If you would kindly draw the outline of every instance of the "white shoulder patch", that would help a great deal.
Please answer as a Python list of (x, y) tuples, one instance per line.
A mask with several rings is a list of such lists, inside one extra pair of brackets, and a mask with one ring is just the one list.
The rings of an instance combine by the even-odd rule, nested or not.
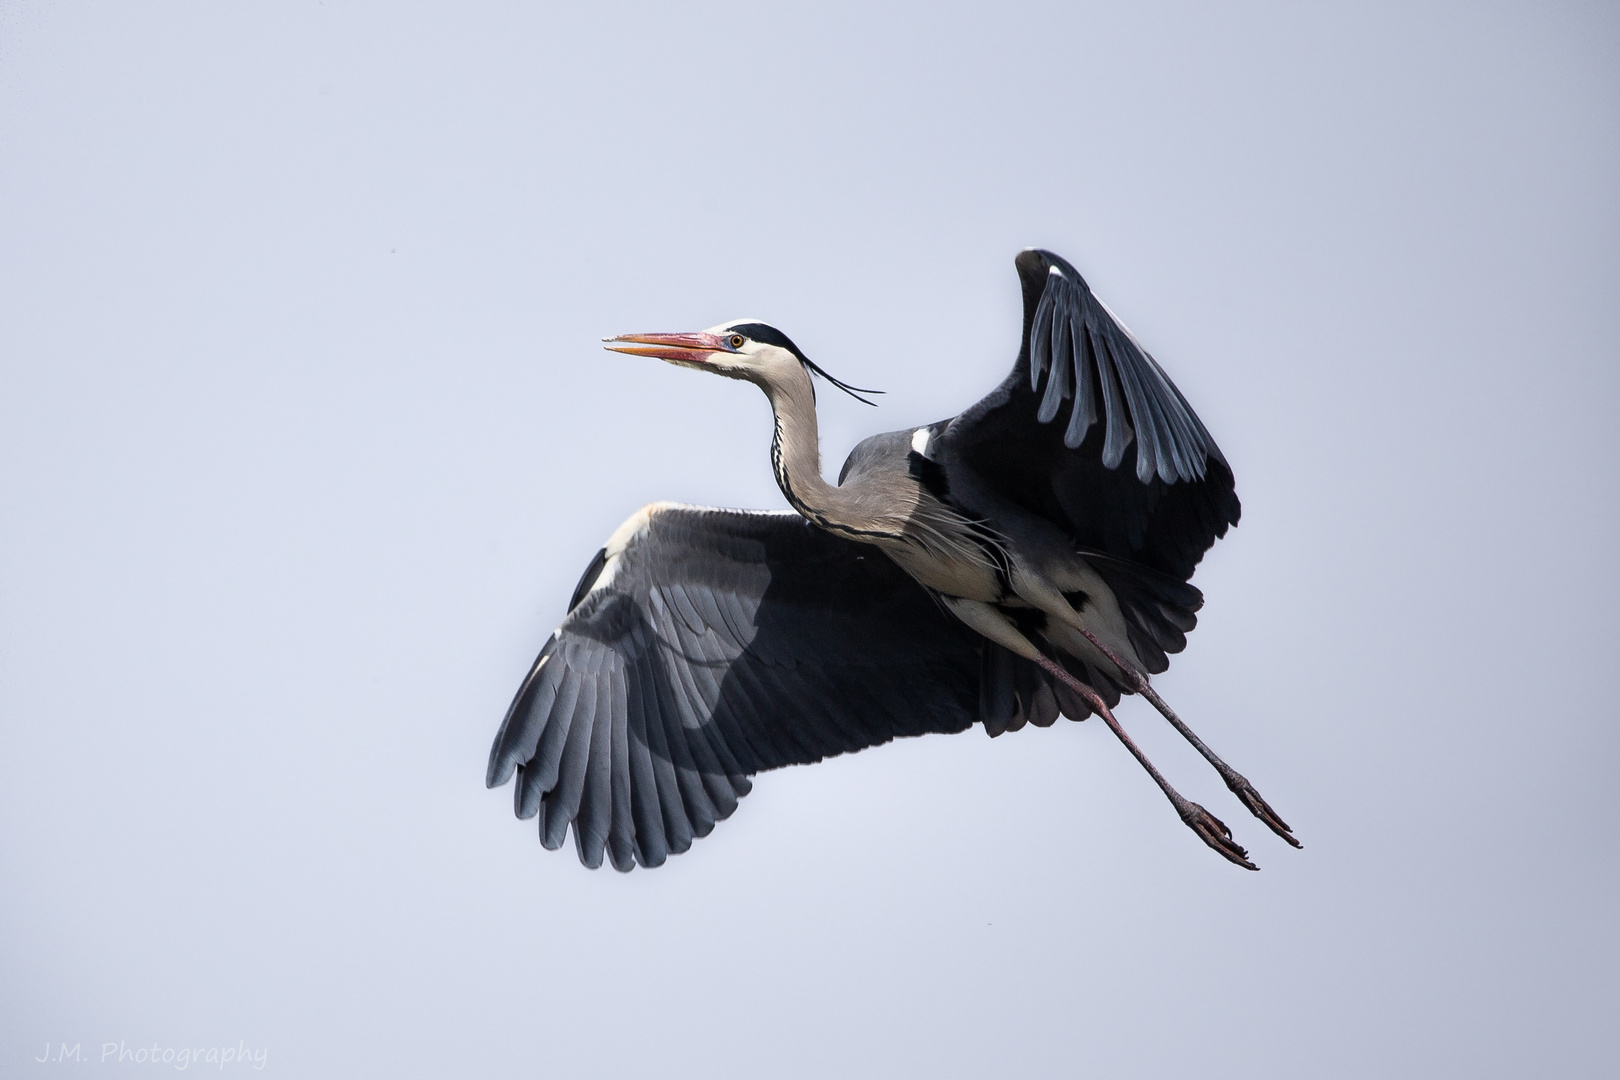
[(913, 433), (910, 444), (913, 451), (926, 458), (931, 436), (929, 429), (925, 427), (917, 429)]
[(609, 560), (616, 558), (635, 540), (646, 533), (650, 527), (652, 516), (659, 511), (676, 504), (665, 502), (654, 502), (646, 505), (639, 509), (617, 528), (604, 545)]
[(1049, 274), (1061, 278), (1066, 278), (1062, 271), (1056, 264), (1049, 266)]
[(679, 505), (671, 502), (656, 502), (645, 505), (634, 513), (613, 532), (604, 545), (606, 556), (604, 566), (586, 594), (593, 593), (610, 585), (616, 574), (621, 556), (636, 540), (645, 535), (650, 527), (653, 515), (664, 509)]

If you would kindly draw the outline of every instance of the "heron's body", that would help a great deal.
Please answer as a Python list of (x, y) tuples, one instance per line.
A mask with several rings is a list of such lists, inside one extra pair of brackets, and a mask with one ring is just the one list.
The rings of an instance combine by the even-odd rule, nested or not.
[(1061, 258), (1033, 250), (1018, 257), (1027, 313), (1019, 359), (1004, 384), (957, 418), (868, 438), (852, 451), (835, 486), (822, 477), (812, 371), (832, 381), (776, 329), (755, 321), (735, 321), (699, 334), (626, 335), (615, 348), (758, 383), (774, 409), (771, 465), (793, 515), (652, 504), (618, 529), (586, 570), (563, 625), (543, 649), (491, 748), (490, 785), (520, 770), (518, 814), (541, 813), (543, 842), (555, 848), (572, 821), (583, 862), (656, 865), (729, 814), (754, 772), (869, 746), (898, 735), (959, 731), (977, 721), (991, 734), (1099, 713), (1160, 785), (1186, 823), (1229, 860), (1252, 867), (1219, 820), (1177, 794), (1130, 741), (1109, 712), (1123, 691), (1145, 695), (1199, 749), (1252, 811), (1292, 844), (1290, 833), (1249, 784), (1199, 741), (1147, 684), (1183, 646), (1203, 598), (1187, 581), (1200, 556), (1239, 517), (1231, 470), (1179, 391)]

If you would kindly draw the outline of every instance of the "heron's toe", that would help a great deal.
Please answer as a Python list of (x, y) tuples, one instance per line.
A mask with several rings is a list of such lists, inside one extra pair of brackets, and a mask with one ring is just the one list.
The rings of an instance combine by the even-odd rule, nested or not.
[(1260, 820), (1277, 835), (1296, 848), (1302, 848), (1302, 843), (1292, 835), (1291, 827), (1277, 814), (1244, 777), (1234, 772), (1226, 778), (1229, 789), (1245, 804), (1253, 815)]
[(1188, 801), (1180, 808), (1183, 820), (1210, 847), (1229, 861), (1250, 870), (1259, 870), (1256, 866), (1248, 860), (1246, 850), (1235, 842), (1227, 826), (1199, 804)]

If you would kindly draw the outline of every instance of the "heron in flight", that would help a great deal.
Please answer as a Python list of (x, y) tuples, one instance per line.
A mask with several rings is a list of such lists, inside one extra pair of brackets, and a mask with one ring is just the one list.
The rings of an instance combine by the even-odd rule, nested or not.
[(1149, 682), (1185, 644), (1203, 597), (1188, 581), (1204, 552), (1240, 518), (1232, 471), (1202, 423), (1166, 374), (1063, 258), (1032, 248), (1016, 258), (1024, 299), (1023, 340), (1011, 373), (989, 395), (953, 419), (867, 438), (852, 451), (834, 486), (821, 473), (813, 375), (857, 397), (867, 392), (830, 377), (777, 328), (746, 318), (699, 332), (628, 334), (606, 340), (610, 349), (757, 384), (775, 413), (772, 468), (792, 511), (766, 512), (651, 503), (620, 526), (586, 567), (562, 623), (542, 648), (502, 722), (490, 755), (487, 784), (495, 788), (516, 775), (515, 814), (538, 818), (542, 845), (558, 849), (572, 824), (579, 859), (588, 867), (658, 866), (732, 814), (756, 773), (883, 744), (898, 736), (961, 732), (979, 723), (989, 735), (1097, 714), (1161, 788), (1180, 818), (1210, 847), (1236, 865), (1256, 869), (1220, 819), (1176, 791), (1123, 730), (1111, 711), (1125, 693), (1141, 694), (1193, 745), (1255, 816), (1296, 848), (1299, 841), (1248, 781), (1215, 755), (1157, 694)]

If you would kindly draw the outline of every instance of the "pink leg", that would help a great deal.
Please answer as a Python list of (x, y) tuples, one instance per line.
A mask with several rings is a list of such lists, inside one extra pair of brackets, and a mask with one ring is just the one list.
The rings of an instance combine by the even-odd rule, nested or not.
[(1036, 660), (1040, 667), (1084, 700), (1105, 722), (1154, 780), (1172, 803), (1181, 818), (1206, 844), (1231, 862), (1251, 870), (1259, 869), (1248, 860), (1246, 850), (1234, 842), (1228, 828), (1200, 805), (1182, 797), (1165, 779), (1119, 724), (1107, 706), (1092, 688), (1078, 680), (1059, 664), (1042, 655)]
[(1292, 834), (1292, 830), (1266, 802), (1248, 781), (1216, 755), (1175, 713), (1134, 666), (1128, 664), (1088, 630), (1079, 627), (1079, 632), (1108, 657), (1131, 683), (1131, 689), (1150, 701), (1183, 737), (1215, 768), (1229, 788), (1254, 814), (1274, 832), (1296, 848), (1303, 846)]

